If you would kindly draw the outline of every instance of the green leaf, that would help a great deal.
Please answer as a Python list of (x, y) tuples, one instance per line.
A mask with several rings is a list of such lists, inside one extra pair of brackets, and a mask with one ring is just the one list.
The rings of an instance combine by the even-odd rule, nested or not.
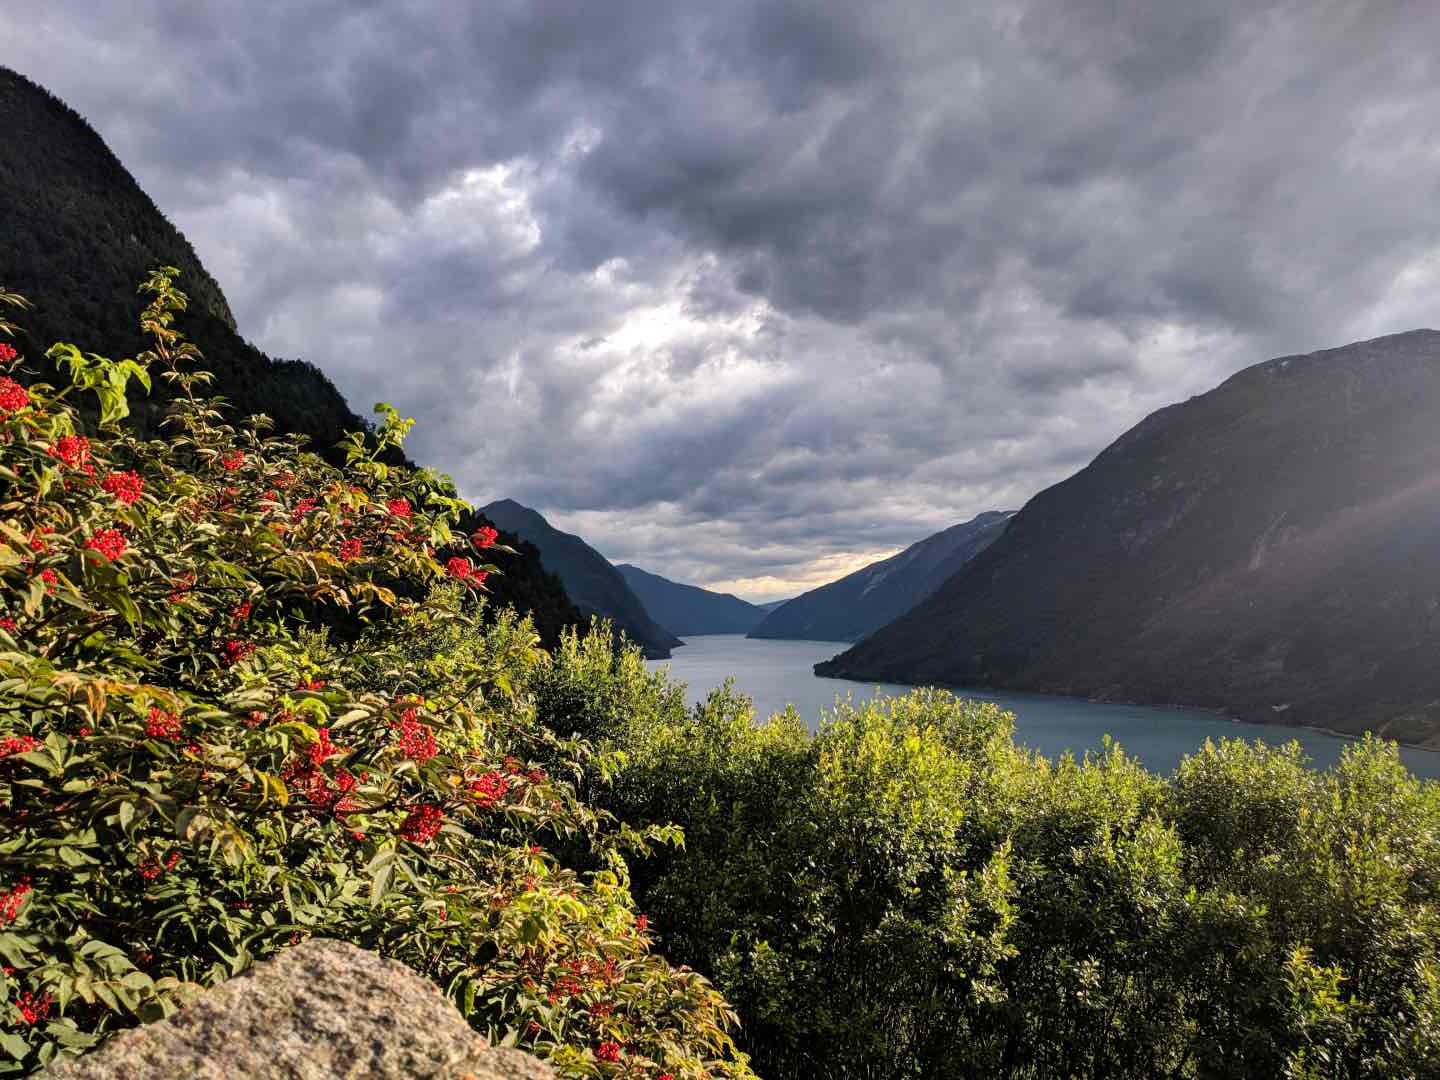
[(385, 844), (367, 864), (366, 871), (370, 877), (369, 906), (373, 908), (378, 907), (385, 896), (394, 871), (397, 852), (393, 844)]

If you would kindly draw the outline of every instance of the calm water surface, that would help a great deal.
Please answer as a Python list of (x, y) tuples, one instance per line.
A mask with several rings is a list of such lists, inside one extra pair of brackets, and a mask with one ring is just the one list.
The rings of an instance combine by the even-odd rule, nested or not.
[[(1016, 715), (1017, 741), (1054, 758), (1068, 750), (1079, 756), (1088, 750), (1100, 750), (1105, 733), (1152, 770), (1168, 774), (1185, 754), (1195, 751), (1207, 738), (1238, 737), (1278, 744), (1298, 739), (1317, 768), (1335, 763), (1347, 740), (1290, 727), (1235, 723), (1200, 711), (1095, 703), (1080, 699), (978, 690), (961, 692), (965, 696), (995, 702)], [(822, 710), (833, 706), (837, 698), (849, 696), (857, 703), (874, 697), (904, 694), (911, 688), (890, 684), (875, 685), (815, 677), (811, 666), (844, 650), (845, 644), (830, 642), (752, 640), (739, 635), (694, 636), (668, 660), (650, 662), (651, 668), (669, 668), (672, 677), (687, 684), (687, 698), (696, 703), (732, 675), (738, 689), (753, 700), (757, 716), (767, 717), (792, 703), (813, 729)], [(1440, 752), (1401, 749), (1401, 757), (1418, 776), (1440, 779)]]

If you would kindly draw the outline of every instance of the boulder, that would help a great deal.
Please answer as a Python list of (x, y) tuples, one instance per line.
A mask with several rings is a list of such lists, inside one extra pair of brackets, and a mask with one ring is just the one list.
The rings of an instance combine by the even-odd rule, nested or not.
[(399, 963), (338, 940), (316, 939), (286, 950), (206, 993), (171, 1018), (118, 1034), (91, 1053), (55, 1064), (40, 1075), (50, 1080), (370, 1080), (554, 1080), (555, 1073), (545, 1064), (517, 1050), (490, 1048), (435, 985)]

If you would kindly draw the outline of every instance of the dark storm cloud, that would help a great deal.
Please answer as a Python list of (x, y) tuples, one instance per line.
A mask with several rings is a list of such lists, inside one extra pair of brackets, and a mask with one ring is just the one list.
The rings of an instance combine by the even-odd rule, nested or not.
[(414, 454), (448, 471), (479, 501), (510, 494), (592, 539), (606, 554), (678, 578), (762, 593), (792, 592), (987, 508), (1012, 507), (1076, 468), (1151, 409), (1200, 391), (1256, 360), (1434, 322), (1440, 260), (1440, 7), (1419, 1), (1283, 0), (1177, 5), (1138, 0), (1057, 0), (973, 6), (936, 2), (439, 2), (131, 3), (19, 0), (0, 9), (0, 60), (33, 76), (84, 113), (193, 243), (227, 291), (245, 333), (271, 352), (319, 363), (359, 408), (384, 398), (419, 418)]

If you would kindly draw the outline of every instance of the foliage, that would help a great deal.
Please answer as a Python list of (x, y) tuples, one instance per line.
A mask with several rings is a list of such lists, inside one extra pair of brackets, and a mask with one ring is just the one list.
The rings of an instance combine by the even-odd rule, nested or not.
[[(482, 1032), (545, 1056), (566, 1076), (749, 1076), (727, 1033), (734, 1014), (704, 978), (659, 958), (631, 900), (626, 856), (679, 840), (673, 827), (627, 828), (583, 802), (551, 769), (598, 769), (586, 744), (539, 727), (522, 691), (545, 661), (531, 623), (503, 613), (480, 622), (494, 536), (454, 531), (466, 511), (446, 477), (394, 464), (408, 421), (384, 407), (376, 429), (347, 438), (340, 468), (300, 448), (300, 438), (227, 426), (176, 320), (185, 303), (166, 267), (144, 283), (152, 299), (141, 319), (151, 347), (120, 363), (62, 345), (50, 350), (71, 372), (68, 387), (0, 380), (0, 1012), (0, 1072), (27, 1072), (62, 1053), (85, 1049), (114, 1028), (168, 1014), (193, 993), (310, 934), (342, 938), (395, 957), (436, 979)], [(167, 438), (143, 438), (122, 425), (130, 383), (154, 379), (172, 399)], [(98, 395), (100, 424), (84, 434), (76, 397)]]
[(881, 703), (839, 704), (812, 736), (792, 712), (756, 725), (748, 702), (727, 686), (688, 711), (680, 688), (647, 671), (634, 653), (615, 658), (596, 636), (567, 638), (535, 685), (539, 717), (560, 733), (596, 740), (597, 759), (624, 762), (612, 781), (589, 779), (591, 799), (633, 824), (676, 822), (688, 841), (635, 866), (633, 887), (669, 955), (710, 975), (743, 1017), (742, 1042), (759, 1073), (773, 1079), (820, 1077), (1205, 1077), (1379, 1078), (1440, 1076), (1440, 785), (1415, 780), (1400, 763), (1393, 743), (1357, 742), (1327, 774), (1307, 769), (1297, 744), (1279, 749), (1232, 740), (1204, 746), (1168, 778), (1156, 777), (1115, 747), (1083, 760), (1049, 761), (1014, 745), (1012, 718), (994, 707), (927, 690)]

